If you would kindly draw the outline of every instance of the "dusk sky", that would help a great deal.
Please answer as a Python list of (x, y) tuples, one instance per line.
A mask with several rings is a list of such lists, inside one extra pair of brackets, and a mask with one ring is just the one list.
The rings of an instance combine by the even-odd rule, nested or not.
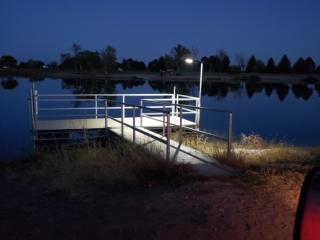
[(35, 0), (22, 1), (14, 0), (1, 0), (0, 7), (0, 22), (1, 26), (0, 49), (0, 55), (9, 54), (14, 56), (19, 60), (26, 60), (31, 58), (49, 61), (59, 61), (60, 53), (68, 52), (72, 43), (79, 43), (83, 49), (96, 50), (101, 51), (109, 43), (117, 49), (118, 60), (130, 57), (141, 60), (148, 61), (170, 52), (171, 48), (179, 42), (188, 47), (194, 46), (199, 48), (200, 56), (213, 54), (219, 49), (225, 49), (233, 60), (236, 53), (242, 53), (248, 57), (253, 54), (264, 60), (271, 56), (277, 61), (283, 54), (287, 54), (293, 62), (300, 56), (307, 57), (311, 55), (319, 65), (320, 61), (320, 0), (293, 0), (289, 1), (279, 0), (262, 0), (258, 1), (248, 0), (210, 0), (188, 1), (168, 0), (156, 1), (146, 0), (124, 1), (100, 1), (96, 0), (86, 1), (66, 1), (57, 0), (53, 1)]

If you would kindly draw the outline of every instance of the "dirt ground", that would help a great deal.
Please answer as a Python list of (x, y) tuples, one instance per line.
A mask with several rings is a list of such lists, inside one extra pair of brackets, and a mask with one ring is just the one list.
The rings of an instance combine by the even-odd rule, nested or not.
[(260, 177), (258, 181), (248, 178), (218, 179), (209, 179), (205, 181), (175, 186), (162, 185), (145, 187), (133, 190), (103, 190), (88, 194), (84, 197), (71, 197), (61, 193), (50, 193), (42, 187), (23, 184), (15, 179), (6, 177), (0, 177), (0, 239), (135, 239), (274, 239), (292, 239), (292, 235), (296, 208), (303, 179), (302, 174), (292, 178), (277, 176)]

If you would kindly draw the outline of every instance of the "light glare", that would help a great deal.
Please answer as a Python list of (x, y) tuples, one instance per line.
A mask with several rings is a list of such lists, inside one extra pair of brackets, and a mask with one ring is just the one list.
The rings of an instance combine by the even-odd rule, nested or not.
[(191, 58), (186, 58), (185, 61), (186, 63), (191, 64), (193, 63), (193, 59)]

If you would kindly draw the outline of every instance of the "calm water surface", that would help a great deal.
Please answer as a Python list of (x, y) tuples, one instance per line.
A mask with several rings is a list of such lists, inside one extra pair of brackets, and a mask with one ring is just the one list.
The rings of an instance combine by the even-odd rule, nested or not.
[[(254, 133), (260, 134), (263, 138), (280, 140), (299, 145), (320, 145), (320, 107), (320, 89), (319, 85), (310, 84), (302, 85), (265, 84), (253, 83), (225, 84), (219, 83), (209, 84), (205, 83), (203, 87), (202, 106), (232, 110), (234, 114), (233, 125), (235, 135)], [(29, 153), (32, 143), (31, 141), (28, 98), (31, 82), (28, 78), (0, 78), (1, 82), (0, 91), (0, 107), (1, 111), (0, 126), (0, 158), (6, 158)], [(112, 81), (80, 80), (67, 80), (46, 79), (35, 82), (36, 88), (40, 94), (51, 93), (162, 93), (171, 93), (175, 84), (179, 93), (197, 96), (198, 90), (197, 84), (183, 83), (170, 83), (135, 81), (116, 82)], [(201, 117), (201, 128), (223, 134), (227, 131), (227, 118), (224, 114), (202, 112)]]

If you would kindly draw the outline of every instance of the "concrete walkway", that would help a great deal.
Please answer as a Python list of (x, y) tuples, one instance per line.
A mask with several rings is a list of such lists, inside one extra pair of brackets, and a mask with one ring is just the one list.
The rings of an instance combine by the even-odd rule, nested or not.
[[(186, 146), (182, 145), (175, 141), (171, 140), (170, 143), (170, 155), (171, 159), (178, 162), (189, 163), (201, 174), (207, 176), (234, 176), (240, 173), (236, 170), (222, 164), (216, 160), (196, 150)], [(151, 153), (164, 158), (166, 157), (166, 144), (155, 139), (152, 136), (159, 138), (161, 138), (166, 141), (166, 137), (162, 137), (162, 136), (145, 128), (138, 128), (145, 133), (143, 133), (136, 131), (136, 143), (144, 146)], [(124, 127), (123, 136), (125, 139), (132, 142), (133, 140), (133, 130), (128, 127)], [(111, 128), (110, 131), (119, 136), (121, 136), (121, 128)]]

